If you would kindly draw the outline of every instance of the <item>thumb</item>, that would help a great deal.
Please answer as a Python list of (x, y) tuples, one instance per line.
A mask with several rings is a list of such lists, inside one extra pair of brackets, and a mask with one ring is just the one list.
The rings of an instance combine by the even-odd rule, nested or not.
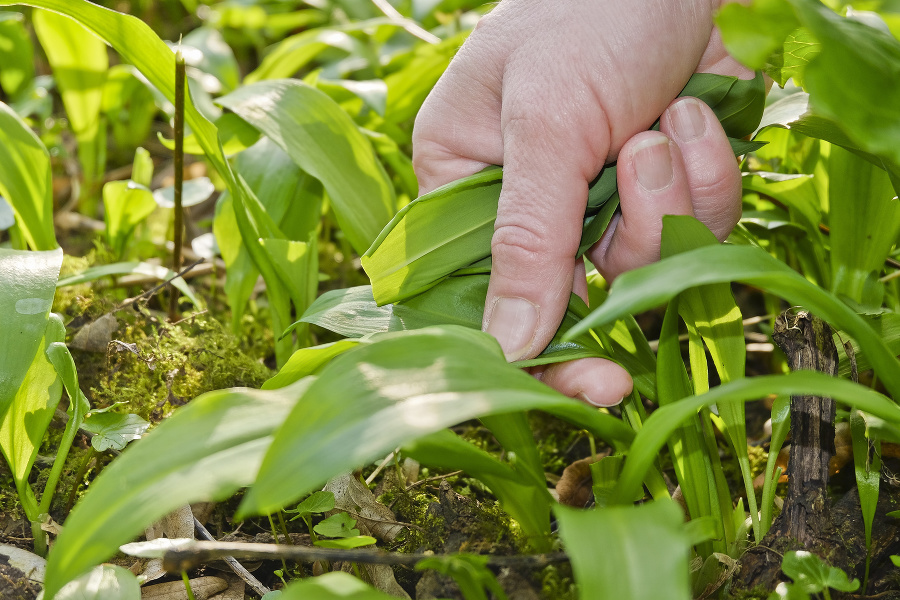
[(589, 119), (573, 119), (561, 124), (559, 115), (573, 116), (577, 111), (560, 110), (561, 98), (548, 98), (546, 102), (518, 107), (504, 107), (503, 139), (504, 178), (492, 244), (492, 273), (485, 306), (483, 329), (497, 338), (508, 361), (530, 358), (540, 353), (553, 337), (563, 317), (573, 286), (574, 260), (580, 240), (589, 182), (602, 167), (609, 148), (608, 128), (601, 113), (589, 123), (578, 123)]

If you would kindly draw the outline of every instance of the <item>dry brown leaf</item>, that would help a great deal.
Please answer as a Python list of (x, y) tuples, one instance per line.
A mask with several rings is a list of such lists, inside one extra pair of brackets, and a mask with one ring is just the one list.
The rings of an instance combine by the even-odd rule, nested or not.
[(246, 584), (240, 577), (235, 576), (227, 577), (228, 581), (228, 588), (222, 592), (212, 597), (210, 600), (244, 600), (245, 596)]
[(559, 502), (566, 505), (581, 508), (586, 507), (593, 497), (592, 477), (590, 467), (592, 463), (608, 455), (608, 451), (596, 457), (588, 457), (574, 462), (565, 468), (562, 476), (556, 486)]
[(397, 523), (396, 518), (392, 511), (377, 501), (369, 489), (352, 474), (348, 473), (331, 479), (325, 487), (325, 491), (331, 491), (335, 497), (335, 510), (328, 514), (344, 511), (357, 520), (357, 526), (362, 533), (373, 536), (384, 541), (392, 541), (403, 529), (403, 525)]
[(390, 566), (386, 565), (366, 564), (365, 567), (366, 572), (374, 587), (392, 596), (409, 600), (410, 596), (407, 593), (399, 584), (396, 580), (394, 573)]
[[(145, 529), (145, 536), (148, 541), (164, 537), (171, 539), (182, 538), (188, 538), (195, 539), (194, 528), (194, 519), (192, 509), (188, 504), (169, 514), (159, 521)], [(162, 559), (150, 559), (145, 565), (138, 577), (146, 582), (158, 579), (167, 574), (162, 565)]]
[(111, 313), (107, 313), (94, 321), (86, 324), (80, 329), (71, 342), (70, 346), (76, 349), (89, 352), (106, 352), (114, 334), (118, 328), (118, 321)]
[[(163, 600), (188, 600), (187, 592), (183, 582), (177, 581), (142, 587), (141, 593), (142, 599)], [(206, 576), (188, 580), (196, 600), (209, 600), (215, 595), (229, 588), (229, 584), (226, 580), (219, 577)]]

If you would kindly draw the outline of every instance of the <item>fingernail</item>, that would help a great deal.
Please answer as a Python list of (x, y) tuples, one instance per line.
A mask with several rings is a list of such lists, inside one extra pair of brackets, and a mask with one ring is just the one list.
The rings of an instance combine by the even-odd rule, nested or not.
[(522, 298), (510, 297), (502, 297), (495, 299), (485, 331), (496, 338), (500, 344), (506, 358), (510, 362), (520, 359), (526, 355), (531, 348), (535, 335), (538, 319), (539, 310), (536, 305)]
[(625, 398), (621, 398), (614, 402), (605, 402), (595, 401), (590, 398), (586, 393), (581, 392), (575, 397), (584, 402), (593, 406), (600, 407), (610, 407), (615, 406), (621, 403)]
[(706, 121), (698, 100), (693, 98), (685, 98), (675, 103), (672, 107), (671, 116), (675, 130), (679, 138), (684, 141), (689, 141), (697, 139), (703, 136), (706, 130)]
[(657, 135), (638, 141), (633, 150), (632, 154), (639, 184), (647, 191), (652, 192), (660, 191), (672, 183), (674, 176), (668, 138), (662, 135)]

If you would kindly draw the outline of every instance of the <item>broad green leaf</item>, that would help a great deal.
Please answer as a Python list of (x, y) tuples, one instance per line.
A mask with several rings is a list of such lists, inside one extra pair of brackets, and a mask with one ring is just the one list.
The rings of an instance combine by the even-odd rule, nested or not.
[(0, 449), (12, 475), (24, 510), (30, 520), (36, 520), (40, 512), (28, 484), (28, 478), (45, 434), (61, 396), (62, 387), (54, 369), (46, 357), (45, 351), (49, 345), (65, 340), (65, 328), (59, 316), (51, 315), (30, 366), (10, 405), (0, 418)]
[(628, 503), (640, 486), (645, 474), (657, 458), (659, 451), (676, 429), (701, 408), (715, 404), (721, 406), (727, 402), (743, 402), (772, 394), (785, 395), (810, 395), (831, 397), (835, 400), (872, 414), (884, 420), (895, 436), (900, 432), (900, 407), (885, 396), (857, 384), (812, 371), (799, 371), (784, 375), (766, 376), (740, 379), (717, 387), (701, 395), (687, 398), (659, 409), (652, 414), (637, 434), (631, 446), (626, 464), (618, 483), (614, 499), (618, 503)]
[[(371, 295), (371, 286), (362, 286), (345, 290), (335, 290), (322, 295), (302, 318), (300, 322), (315, 324), (349, 337), (357, 337), (380, 332), (411, 330), (436, 325), (454, 324), (480, 330), (489, 277), (485, 273), (451, 277), (425, 292), (403, 302), (378, 307)], [(529, 360), (517, 361), (515, 366), (526, 367), (589, 357), (606, 357), (607, 353), (589, 333), (571, 342), (562, 343), (559, 338), (588, 311), (581, 299), (573, 294), (558, 332), (539, 356)]]
[[(215, 121), (219, 138), (222, 144), (222, 151), (225, 156), (232, 156), (240, 153), (254, 145), (263, 137), (258, 130), (234, 113), (225, 113)], [(184, 150), (185, 154), (203, 155), (205, 152), (195, 135), (192, 133), (184, 137)], [(168, 139), (159, 134), (158, 139), (168, 150), (174, 150), (175, 144), (174, 139)]]
[(119, 566), (106, 564), (97, 567), (75, 580), (68, 583), (52, 596), (56, 600), (140, 600), (141, 596), (140, 586), (136, 577), (131, 571)]
[(780, 582), (776, 587), (776, 589), (769, 595), (768, 600), (810, 600), (810, 595), (803, 590), (800, 586), (783, 582)]
[(341, 572), (331, 572), (318, 577), (292, 582), (281, 591), (278, 600), (343, 600), (349, 598), (356, 600), (395, 600), (395, 598), (368, 585), (350, 574)]
[(105, 168), (105, 127), (101, 127), (100, 113), (103, 97), (103, 89), (109, 64), (105, 44), (76, 21), (54, 12), (39, 10), (33, 12), (33, 23), (38, 37), (53, 71), (54, 78), (60, 91), (69, 121), (78, 141), (78, 154), (86, 184), (90, 186)]
[(57, 247), (53, 224), (51, 170), (49, 154), (41, 141), (10, 107), (0, 102), (0, 194), (12, 207), (20, 230), (29, 248), (36, 250), (51, 250)]
[(350, 117), (324, 93), (299, 81), (291, 80), (276, 80), (245, 86), (217, 101), (236, 113), (276, 142), (306, 172), (321, 181), (333, 204), (335, 214), (342, 230), (358, 253), (364, 252), (389, 220), (396, 202), (392, 185), (369, 142), (360, 132)]
[(157, 204), (151, 191), (143, 185), (137, 184), (134, 180), (108, 182), (103, 187), (102, 194), (106, 227), (107, 242), (119, 258), (123, 257), (127, 243), (135, 228), (148, 217), (156, 208)]
[[(135, 147), (145, 142), (150, 133), (154, 117), (158, 112), (153, 93), (133, 65), (119, 64), (108, 69), (103, 90), (102, 108), (112, 132), (116, 145), (123, 149)], [(149, 186), (151, 182), (147, 181), (144, 185)]]
[[(586, 510), (576, 510), (560, 505), (555, 505), (554, 510), (560, 525), (560, 536), (571, 559), (576, 581), (580, 590), (579, 598), (614, 598), (618, 600), (689, 600), (691, 596), (687, 564), (689, 559), (690, 543), (683, 526), (683, 513), (676, 503), (669, 501), (655, 501), (647, 505)], [(602, 540), (603, 558), (597, 556), (598, 540)], [(653, 575), (648, 577), (648, 565), (652, 565)]]
[(804, 74), (806, 66), (821, 51), (821, 46), (806, 28), (797, 28), (785, 38), (784, 43), (779, 52), (770, 57), (770, 63), (766, 69), (766, 73), (776, 81), (780, 86), (784, 87), (788, 79), (793, 79), (798, 86), (804, 85)]
[(807, 593), (818, 593), (830, 587), (839, 591), (850, 592), (857, 590), (860, 584), (857, 579), (850, 580), (845, 572), (838, 568), (830, 567), (819, 557), (807, 551), (792, 551), (785, 553), (781, 569), (800, 587)]
[(331, 475), (377, 459), (402, 444), (473, 417), (535, 409), (544, 410), (575, 422), (612, 444), (627, 444), (633, 433), (618, 419), (598, 412), (577, 401), (563, 397), (507, 363), (494, 339), (486, 334), (452, 325), (382, 335), (377, 340), (336, 357), (321, 373), (290, 414), (271, 447), (256, 482), (244, 498), (238, 515), (270, 512), (285, 506), (325, 482)]
[(729, 54), (751, 68), (758, 69), (765, 67), (770, 55), (780, 50), (786, 37), (797, 28), (799, 24), (790, 6), (781, 0), (756, 0), (750, 7), (737, 3), (724, 5), (715, 18), (716, 24), (722, 33), (722, 37)]
[(831, 243), (832, 291), (865, 307), (876, 308), (881, 306), (885, 288), (878, 277), (900, 231), (900, 204), (897, 200), (887, 173), (869, 162), (839, 147), (832, 147), (828, 158), (829, 180), (829, 220)]
[(63, 278), (56, 283), (56, 287), (63, 287), (92, 281), (104, 277), (116, 275), (141, 275), (155, 278), (162, 281), (171, 280), (171, 284), (189, 299), (195, 306), (200, 307), (200, 302), (186, 282), (180, 277), (172, 279), (177, 274), (163, 266), (136, 261), (102, 265), (90, 268), (80, 273)]
[(334, 509), (335, 500), (333, 492), (319, 490), (313, 493), (296, 507), (294, 510), (285, 510), (285, 512), (294, 513), (298, 513), (298, 516), (316, 514), (327, 512)]
[(335, 357), (357, 346), (361, 342), (357, 340), (343, 340), (336, 342), (308, 348), (302, 348), (296, 351), (279, 371), (278, 373), (263, 384), (262, 389), (275, 389), (284, 387), (306, 376), (316, 374)]
[(339, 538), (359, 536), (361, 531), (355, 528), (356, 520), (352, 518), (345, 512), (340, 512), (329, 517), (321, 521), (314, 527), (314, 531), (319, 534), (328, 537)]
[(894, 164), (900, 164), (900, 149), (896, 142), (900, 132), (900, 115), (893, 107), (900, 105), (900, 79), (897, 75), (900, 64), (900, 42), (888, 33), (855, 20), (841, 17), (816, 0), (789, 0), (801, 22), (821, 44), (821, 52), (807, 66), (804, 73), (804, 81), (816, 112), (835, 121), (861, 149), (887, 159)]
[(24, 16), (20, 13), (3, 13), (0, 17), (0, 64), (4, 65), (0, 73), (0, 85), (9, 98), (15, 98), (26, 89), (29, 83), (34, 77), (34, 51), (32, 42), (24, 23)]
[(99, 125), (99, 116), (106, 73), (109, 66), (105, 44), (74, 20), (53, 12), (38, 10), (33, 13), (35, 30), (52, 68), (55, 80), (60, 91), (69, 121), (79, 140), (96, 136)]
[(154, 169), (154, 165), (153, 160), (148, 151), (142, 147), (138, 147), (135, 151), (135, 156), (133, 162), (131, 180), (140, 185), (147, 187), (151, 185)]
[(858, 315), (832, 294), (814, 285), (760, 248), (724, 245), (699, 248), (623, 274), (613, 283), (608, 300), (565, 334), (563, 340), (579, 335), (588, 329), (619, 318), (624, 314), (637, 313), (662, 304), (681, 292), (692, 287), (714, 283), (737, 281), (750, 284), (783, 298), (793, 305), (802, 306), (854, 338), (868, 355), (871, 364), (884, 384), (893, 396), (900, 397), (900, 371), (897, 360), (877, 333)]
[[(318, 257), (317, 238), (314, 231), (306, 242), (277, 239), (261, 239), (260, 243), (268, 254), (275, 269), (289, 295), (297, 313), (302, 314), (312, 303), (316, 296), (318, 288)], [(306, 332), (301, 332), (301, 338), (306, 346)]]
[(416, 564), (416, 570), (432, 569), (446, 576), (453, 578), (466, 600), (488, 600), (487, 591), (491, 593), (494, 600), (508, 600), (506, 595), (493, 573), (487, 566), (487, 557), (483, 555), (465, 554), (458, 554), (446, 556), (436, 556), (423, 559)]
[(263, 59), (258, 67), (244, 78), (244, 84), (252, 84), (260, 81), (292, 77), (301, 69), (327, 49), (336, 48), (360, 56), (368, 54), (363, 42), (353, 37), (346, 32), (328, 28), (314, 28), (286, 38), (278, 43)]
[(212, 90), (215, 92), (230, 91), (238, 87), (240, 78), (238, 64), (233, 52), (219, 30), (206, 26), (202, 26), (193, 30), (183, 37), (181, 47), (187, 65), (214, 76), (222, 86), (223, 90)]
[[(288, 229), (290, 238), (305, 241), (314, 230), (320, 218), (322, 197), (320, 184), (300, 169), (283, 150), (265, 136), (235, 158), (235, 169), (258, 198), (273, 221)], [(231, 194), (223, 193), (217, 202), (213, 229), (228, 272), (225, 288), (232, 314), (232, 327), (237, 332), (240, 328), (240, 321), (259, 275), (259, 271), (243, 238), (235, 211), (236, 205)], [(243, 124), (247, 122), (230, 113)]]
[(252, 482), (272, 435), (311, 381), (306, 380), (276, 391), (224, 390), (209, 393), (195, 399), (157, 427), (151, 434), (131, 445), (92, 482), (90, 492), (72, 510), (49, 558), (45, 592), (50, 597), (67, 582), (115, 553), (119, 546), (130, 541), (142, 533), (145, 527), (179, 507), (192, 502), (224, 499)]
[(121, 451), (131, 441), (140, 439), (149, 427), (149, 423), (137, 415), (133, 414), (123, 414), (105, 412), (90, 414), (81, 427), (95, 435), (90, 439), (92, 447), (100, 453), (110, 448)]
[[(483, 482), (495, 495), (506, 512), (518, 522), (532, 547), (546, 551), (550, 530), (550, 497), (542, 481), (535, 479), (534, 475), (521, 468), (517, 461), (515, 466), (504, 463), (448, 430), (443, 430), (416, 440), (404, 446), (403, 451), (425, 465), (455, 470), (460, 469)], [(495, 423), (512, 415), (506, 414), (491, 417)], [(525, 413), (517, 413), (521, 419)], [(512, 450), (504, 444), (504, 450)]]
[[(330, 539), (326, 540), (320, 539), (315, 541), (314, 545), (319, 547), (343, 549), (348, 550), (362, 547), (375, 545), (377, 542), (376, 538), (364, 535), (356, 535), (349, 537), (345, 537), (337, 539)], [(360, 531), (354, 529), (351, 531)]]
[(3, 334), (0, 339), (0, 417), (6, 414), (34, 360), (46, 331), (57, 279), (62, 262), (62, 251), (58, 249), (44, 252), (19, 251), (0, 248), (0, 315)]
[[(201, 203), (207, 200), (215, 191), (215, 187), (211, 180), (207, 177), (200, 177), (184, 181), (182, 193), (182, 207), (188, 207), (193, 206)], [(174, 185), (155, 190), (152, 195), (156, 203), (163, 208), (174, 208)]]

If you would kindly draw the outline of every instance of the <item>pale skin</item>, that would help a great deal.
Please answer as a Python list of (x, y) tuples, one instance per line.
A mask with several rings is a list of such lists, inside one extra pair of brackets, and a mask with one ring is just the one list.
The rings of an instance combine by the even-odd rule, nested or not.
[[(736, 160), (718, 120), (704, 103), (690, 98), (674, 100), (693, 72), (705, 72), (751, 78), (754, 74), (729, 57), (711, 20), (722, 0), (503, 0), (478, 25), (425, 102), (417, 118), (413, 135), (413, 161), (422, 194), (493, 164), (504, 166), (504, 180), (492, 244), (493, 266), (482, 328), (496, 337), (509, 361), (530, 358), (540, 353), (560, 325), (571, 291), (586, 299), (584, 262), (576, 258), (589, 184), (606, 164), (617, 160), (621, 210), (599, 242), (586, 255), (608, 281), (623, 272), (659, 259), (661, 217), (667, 214), (694, 215), (723, 240), (740, 218), (740, 176)], [(599, 406), (614, 405), (632, 391), (632, 380), (620, 366), (602, 359), (582, 359), (534, 370), (534, 375), (561, 392)], [(646, 131), (661, 114), (660, 132)]]

